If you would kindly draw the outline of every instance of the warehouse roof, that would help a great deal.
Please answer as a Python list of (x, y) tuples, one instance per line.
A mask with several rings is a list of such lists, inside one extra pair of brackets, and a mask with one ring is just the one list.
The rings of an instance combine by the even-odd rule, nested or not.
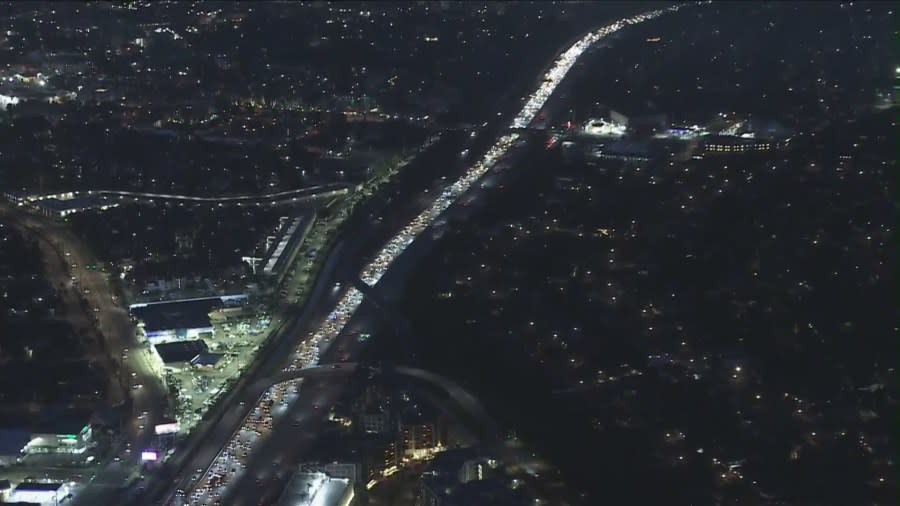
[(207, 352), (208, 348), (206, 344), (203, 340), (193, 340), (191, 341), (180, 341), (154, 345), (157, 352), (164, 363), (190, 362), (200, 355)]

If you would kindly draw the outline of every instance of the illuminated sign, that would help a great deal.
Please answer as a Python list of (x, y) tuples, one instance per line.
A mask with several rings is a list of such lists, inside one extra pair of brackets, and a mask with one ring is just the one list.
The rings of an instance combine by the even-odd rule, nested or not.
[(142, 451), (141, 456), (141, 462), (155, 461), (159, 458), (157, 452), (150, 450), (146, 450), (148, 451)]
[(158, 435), (177, 433), (179, 429), (179, 425), (176, 421), (175, 423), (168, 423), (160, 424), (155, 426), (155, 434)]

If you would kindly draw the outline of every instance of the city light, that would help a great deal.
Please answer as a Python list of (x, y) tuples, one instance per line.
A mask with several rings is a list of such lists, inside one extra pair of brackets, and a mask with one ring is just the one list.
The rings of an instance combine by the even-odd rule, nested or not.
[[(235, 433), (194, 485), (187, 500), (189, 504), (212, 504), (221, 500), (228, 485), (234, 477), (242, 473), (253, 445), (271, 432), (276, 415), (272, 406), (285, 402), (288, 394), (296, 395), (302, 383), (302, 378), (296, 378), (272, 386), (263, 393)], [(463, 195), (520, 141), (520, 134), (513, 132), (501, 136), (485, 155), (449, 186), (423, 211), (391, 238), (363, 268), (359, 277), (369, 286), (375, 285), (399, 256), (421, 233), (438, 220), (439, 216)], [(656, 10), (622, 20), (587, 34), (557, 58), (540, 86), (529, 98), (511, 124), (512, 129), (527, 128), (577, 60), (591, 45), (625, 26), (642, 22), (680, 9), (685, 3), (662, 10)], [(317, 330), (300, 342), (293, 352), (291, 362), (283, 371), (288, 372), (316, 366), (322, 353), (343, 330), (363, 300), (363, 294), (357, 288), (350, 288), (345, 291), (333, 310)]]

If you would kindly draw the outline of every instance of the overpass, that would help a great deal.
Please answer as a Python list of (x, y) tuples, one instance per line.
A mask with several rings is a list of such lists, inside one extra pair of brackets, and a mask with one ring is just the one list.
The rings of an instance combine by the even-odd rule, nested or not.
[(282, 371), (255, 382), (251, 388), (261, 396), (266, 389), (301, 378), (325, 378), (349, 375), (364, 370), (368, 370), (377, 374), (392, 374), (417, 379), (431, 387), (446, 393), (451, 400), (485, 429), (485, 433), (492, 435), (500, 435), (499, 427), (478, 400), (470, 393), (450, 379), (432, 372), (417, 368), (384, 364), (380, 366), (368, 366), (357, 363), (335, 363), (301, 369)]
[(109, 190), (91, 190), (68, 192), (64, 194), (53, 194), (27, 198), (31, 202), (51, 198), (69, 199), (79, 197), (104, 197), (121, 201), (144, 202), (150, 203), (167, 202), (198, 205), (206, 204), (211, 205), (249, 205), (263, 206), (288, 205), (311, 201), (316, 199), (336, 197), (348, 194), (351, 190), (356, 189), (357, 185), (342, 183), (331, 183), (309, 187), (266, 194), (239, 195), (215, 197), (191, 196), (187, 195)]

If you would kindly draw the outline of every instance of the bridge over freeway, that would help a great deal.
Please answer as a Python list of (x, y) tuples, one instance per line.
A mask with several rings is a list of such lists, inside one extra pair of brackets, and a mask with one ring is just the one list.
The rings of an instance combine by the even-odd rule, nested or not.
[(352, 189), (357, 189), (357, 185), (342, 183), (332, 183), (266, 194), (255, 194), (211, 197), (156, 193), (109, 190), (90, 190), (71, 192), (61, 195), (46, 195), (29, 198), (32, 202), (52, 198), (69, 199), (87, 197), (103, 197), (114, 200), (150, 203), (170, 202), (179, 204), (206, 205), (269, 206), (297, 204), (318, 199), (337, 197), (348, 194)]
[(251, 388), (260, 395), (267, 389), (279, 384), (302, 378), (327, 378), (337, 376), (349, 375), (361, 370), (368, 370), (376, 374), (394, 375), (416, 379), (447, 394), (450, 399), (460, 408), (483, 428), (485, 433), (496, 435), (500, 432), (497, 424), (480, 403), (473, 395), (451, 380), (438, 374), (418, 368), (385, 364), (378, 366), (372, 366), (355, 363), (336, 363), (300, 369), (281, 371), (266, 378), (257, 381)]

